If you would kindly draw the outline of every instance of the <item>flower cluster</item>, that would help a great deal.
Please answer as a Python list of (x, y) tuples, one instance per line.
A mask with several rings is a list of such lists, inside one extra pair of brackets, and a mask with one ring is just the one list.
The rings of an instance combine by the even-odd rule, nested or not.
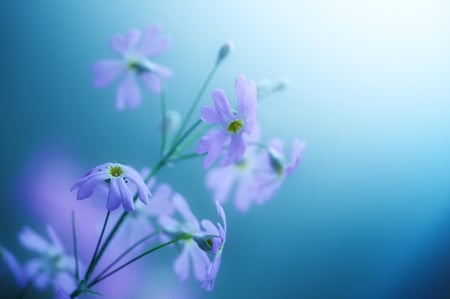
[[(83, 260), (77, 253), (77, 241), (75, 217), (72, 213), (73, 256), (68, 254), (52, 228), (47, 228), (48, 240), (27, 227), (19, 235), (19, 240), (25, 248), (35, 252), (39, 256), (21, 265), (12, 252), (0, 246), (0, 257), (12, 274), (21, 290), (18, 297), (23, 296), (31, 285), (40, 290), (52, 287), (57, 298), (76, 298), (85, 294), (97, 294), (96, 285), (127, 266), (160, 249), (173, 247), (179, 249), (178, 254), (173, 263), (173, 270), (180, 281), (185, 281), (191, 275), (208, 291), (213, 290), (220, 267), (225, 243), (227, 238), (227, 220), (222, 204), (233, 195), (236, 208), (240, 211), (247, 211), (252, 204), (262, 204), (274, 196), (286, 177), (292, 175), (302, 159), (305, 143), (295, 139), (292, 145), (290, 158), (286, 158), (282, 140), (272, 138), (266, 145), (261, 138), (261, 126), (257, 120), (258, 97), (265, 97), (283, 89), (287, 86), (281, 83), (264, 87), (240, 74), (235, 80), (236, 104), (233, 108), (223, 89), (213, 89), (212, 94), (213, 105), (204, 106), (197, 112), (197, 106), (213, 75), (235, 46), (232, 41), (225, 42), (219, 51), (214, 66), (184, 118), (176, 111), (166, 109), (163, 80), (171, 77), (172, 70), (153, 61), (153, 56), (164, 52), (170, 44), (170, 38), (163, 35), (161, 25), (152, 25), (143, 31), (133, 29), (124, 34), (116, 34), (111, 41), (111, 48), (120, 55), (120, 59), (99, 61), (93, 65), (94, 86), (98, 88), (107, 86), (120, 76), (122, 77), (116, 92), (116, 108), (121, 110), (127, 107), (134, 108), (139, 106), (142, 97), (136, 78), (140, 79), (151, 92), (161, 94), (161, 156), (152, 169), (141, 174), (132, 167), (117, 163), (105, 163), (91, 169), (72, 185), (71, 191), (76, 191), (76, 198), (81, 201), (91, 197), (103, 198), (106, 203), (106, 213), (91, 260)], [(199, 221), (191, 210), (190, 203), (168, 183), (156, 183), (156, 174), (175, 162), (204, 155), (203, 168), (207, 170), (205, 185), (211, 194), (220, 221), (216, 223), (206, 219)], [(104, 255), (106, 251), (116, 253), (112, 248), (120, 243), (126, 248), (114, 258)], [(199, 119), (190, 126), (190, 119), (196, 111)], [(184, 153), (196, 142), (195, 153)]]

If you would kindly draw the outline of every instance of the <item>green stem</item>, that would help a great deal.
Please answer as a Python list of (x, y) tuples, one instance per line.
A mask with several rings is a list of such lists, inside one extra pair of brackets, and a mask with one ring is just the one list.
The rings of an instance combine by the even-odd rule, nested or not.
[(178, 139), (183, 132), (189, 121), (191, 117), (205, 91), (207, 87), (217, 70), (219, 65), (215, 64), (209, 73), (206, 79), (202, 85), (188, 112), (174, 139), (173, 138), (173, 143), (177, 142)]
[(175, 163), (173, 162), (178, 162), (184, 160), (186, 160), (199, 157), (203, 155), (200, 155), (196, 153), (189, 153), (191, 154), (186, 154), (181, 156), (175, 157), (176, 158), (170, 160), (170, 162)]
[(91, 287), (103, 280), (112, 275), (120, 270), (136, 261), (153, 252), (169, 245), (179, 241), (180, 240), (188, 238), (192, 236), (187, 234), (183, 235), (165, 243), (161, 244), (146, 251), (128, 261), (110, 272), (92, 281), (88, 286), (89, 289)]
[(100, 256), (100, 254), (97, 256), (98, 251), (102, 240), (104, 235), (105, 230), (109, 219), (110, 213), (110, 211), (108, 211), (105, 218), (100, 236), (96, 245), (96, 247), (94, 253), (92, 257), (87, 271), (85, 277), (85, 281), (87, 281), (95, 268), (95, 267), (99, 260)]
[(167, 115), (166, 108), (166, 104), (165, 93), (163, 92), (161, 92), (161, 139), (161, 145), (160, 152), (161, 158), (164, 154), (166, 145), (167, 135), (167, 130), (166, 126), (167, 118), (166, 120)]
[(73, 242), (73, 246), (75, 261), (75, 276), (77, 281), (79, 281), (79, 263), (78, 258), (77, 241), (76, 232), (75, 217), (75, 213), (72, 209), (72, 230)]
[(97, 280), (100, 276), (101, 277), (109, 270), (115, 265), (129, 253), (138, 246), (159, 233), (160, 233), (160, 230), (158, 230), (154, 232), (150, 234), (149, 234), (138, 241), (131, 246), (126, 250), (109, 265), (101, 272), (97, 276), (93, 281)]

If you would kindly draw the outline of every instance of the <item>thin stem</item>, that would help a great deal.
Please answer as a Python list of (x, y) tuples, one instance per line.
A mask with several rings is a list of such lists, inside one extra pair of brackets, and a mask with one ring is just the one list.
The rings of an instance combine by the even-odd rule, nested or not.
[(89, 288), (93, 286), (103, 280), (112, 275), (120, 270), (136, 261), (153, 252), (167, 246), (176, 242), (183, 239), (190, 237), (190, 235), (183, 235), (181, 236), (176, 238), (172, 240), (165, 243), (161, 244), (146, 251), (128, 261), (110, 272), (96, 279), (89, 284), (88, 287)]
[(75, 276), (77, 281), (79, 281), (79, 263), (78, 258), (77, 241), (76, 232), (75, 217), (75, 213), (72, 209), (72, 229), (73, 243), (73, 247), (75, 259)]
[(95, 267), (98, 262), (99, 258), (97, 255), (101, 242), (103, 238), (104, 233), (108, 222), (110, 214), (110, 211), (108, 211), (105, 218), (100, 236), (96, 245), (96, 247), (93, 255), (91, 259), (91, 261), (89, 265), (88, 270), (85, 276), (85, 281), (87, 281), (92, 273)]
[(115, 265), (129, 253), (138, 246), (159, 233), (160, 233), (160, 229), (156, 231), (151, 233), (141, 239), (135, 243), (130, 247), (126, 250), (109, 265), (101, 272), (97, 276), (93, 281), (97, 280), (98, 278), (102, 276)]
[(33, 283), (33, 281), (34, 280), (30, 279), (27, 284), (23, 287), (15, 297), (15, 299), (20, 299), (24, 298), (26, 294), (31, 287)]
[(170, 160), (170, 162), (178, 162), (184, 160), (186, 160), (199, 157), (203, 155), (195, 153), (189, 153), (191, 154), (187, 154), (180, 156), (176, 157)]
[(203, 95), (209, 83), (213, 77), (217, 70), (219, 65), (215, 64), (209, 73), (206, 79), (202, 85), (188, 112), (174, 139), (173, 138), (173, 143), (175, 143), (184, 130), (188, 123), (201, 98)]
[(161, 125), (161, 145), (160, 152), (161, 158), (164, 154), (166, 145), (167, 135), (167, 127), (166, 129), (167, 123), (166, 124), (167, 120), (166, 103), (165, 94), (163, 90), (161, 93), (161, 120), (162, 118)]

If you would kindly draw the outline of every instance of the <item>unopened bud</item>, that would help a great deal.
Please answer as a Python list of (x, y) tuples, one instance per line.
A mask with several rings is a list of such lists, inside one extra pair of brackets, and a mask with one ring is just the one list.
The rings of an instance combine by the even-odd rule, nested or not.
[(234, 48), (234, 42), (231, 40), (227, 40), (222, 46), (219, 51), (216, 62), (216, 65), (219, 65), (229, 54)]
[(168, 133), (172, 133), (178, 130), (180, 126), (181, 122), (181, 116), (179, 112), (175, 110), (168, 110), (166, 113), (165, 119), (162, 121), (161, 126), (161, 130), (164, 132)]

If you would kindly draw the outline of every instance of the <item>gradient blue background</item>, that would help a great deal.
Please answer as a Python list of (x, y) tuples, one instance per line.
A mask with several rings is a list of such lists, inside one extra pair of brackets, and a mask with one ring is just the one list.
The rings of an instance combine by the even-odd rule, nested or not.
[[(341, 1), (330, 0), (316, 1), (42, 1), (0, 3), (0, 45), (1, 89), (0, 130), (2, 159), (0, 216), (1, 242), (10, 248), (17, 245), (16, 234), (24, 224), (40, 223), (21, 203), (12, 187), (31, 154), (47, 144), (61, 144), (81, 160), (85, 169), (109, 160), (139, 166), (155, 164), (159, 148), (159, 137), (156, 127), (159, 117), (159, 98), (146, 92), (139, 110), (116, 112), (114, 108), (114, 88), (96, 90), (91, 87), (90, 67), (94, 61), (114, 56), (107, 44), (113, 34), (159, 22), (174, 39), (173, 46), (156, 60), (173, 68), (175, 75), (168, 83), (169, 107), (185, 111), (213, 63), (219, 46), (227, 39), (235, 40), (236, 49), (220, 69), (209, 88), (220, 87), (233, 96), (234, 77), (241, 72), (251, 79), (290, 77), (291, 88), (260, 103), (259, 115), (266, 139), (277, 136), (289, 142), (295, 137), (305, 140), (308, 146), (302, 165), (271, 201), (242, 215), (228, 205), (229, 237), (215, 291), (211, 293), (201, 291), (195, 282), (179, 287), (194, 290), (198, 298), (449, 298), (450, 258), (450, 5), (448, 1), (415, 0)], [(202, 184), (204, 173), (198, 160), (184, 163), (160, 173), (162, 179), (170, 182), (192, 202), (193, 209), (201, 215), (215, 215), (203, 205), (210, 199)], [(210, 102), (207, 94), (202, 102)]]

